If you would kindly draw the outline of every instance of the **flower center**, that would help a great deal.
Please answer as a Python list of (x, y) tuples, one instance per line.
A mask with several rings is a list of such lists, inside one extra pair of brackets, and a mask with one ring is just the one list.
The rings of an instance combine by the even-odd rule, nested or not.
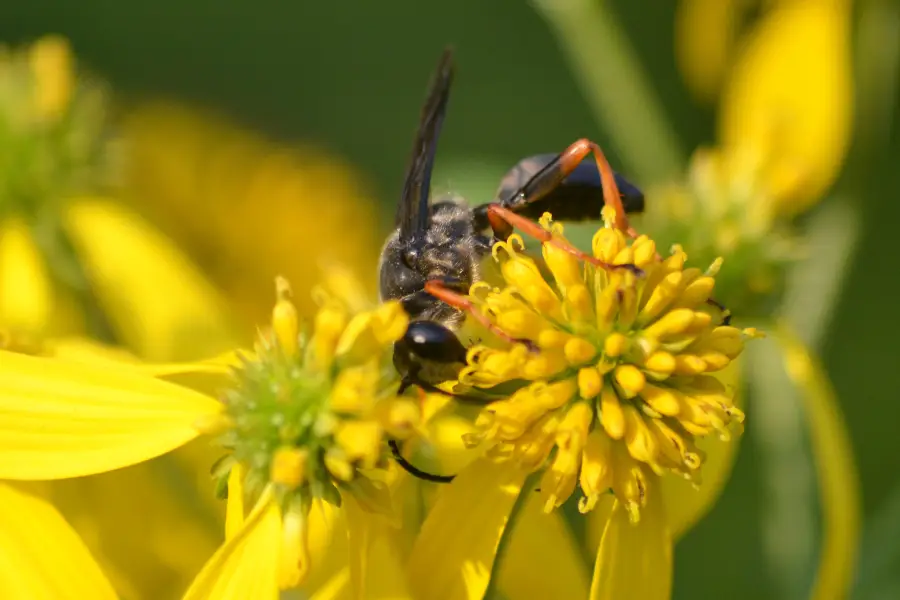
[[(722, 440), (729, 440), (732, 426), (744, 420), (725, 386), (711, 374), (725, 368), (742, 351), (745, 338), (756, 334), (722, 324), (724, 312), (711, 298), (721, 259), (704, 272), (684, 265), (688, 256), (677, 246), (665, 260), (657, 254), (654, 242), (643, 235), (632, 241), (616, 229), (602, 228), (593, 238), (593, 256), (612, 265), (637, 265), (645, 274), (639, 278), (629, 269), (610, 269), (583, 263), (554, 245), (543, 244), (543, 260), (553, 278), (547, 281), (535, 262), (520, 252), (521, 238), (496, 244), (495, 253), (506, 285), (500, 289), (477, 283), (470, 293), (483, 312), (508, 334), (534, 342), (499, 348), (482, 345), (470, 350), (469, 364), (459, 377), (462, 385), (485, 389), (520, 381), (512, 395), (492, 401), (477, 419), (478, 432), (467, 437), (468, 444), (489, 443), (498, 458), (515, 460), (530, 470), (545, 469), (541, 486), (547, 512), (564, 503), (579, 483), (584, 495), (578, 507), (584, 512), (591, 510), (601, 495), (611, 489), (636, 518), (644, 504), (649, 476), (673, 472), (698, 484), (703, 455), (695, 446), (695, 437), (717, 433)], [(545, 216), (540, 223), (555, 235), (562, 237), (563, 228)]]
[[(306, 506), (317, 497), (339, 506), (341, 489), (358, 494), (364, 502), (373, 490), (366, 471), (383, 466), (387, 458), (385, 437), (403, 438), (411, 434), (419, 422), (419, 410), (414, 401), (396, 396), (397, 378), (390, 363), (388, 350), (405, 329), (406, 317), (399, 305), (391, 304), (354, 316), (338, 301), (327, 300), (309, 330), (301, 333), (287, 283), (279, 279), (279, 300), (274, 310), (271, 331), (260, 336), (253, 358), (247, 358), (235, 377), (234, 387), (222, 394), (230, 424), (220, 443), (231, 452), (229, 464), (240, 463), (245, 473), (244, 487), (253, 498), (270, 486), (285, 499), (298, 499)], [(220, 477), (227, 477), (227, 469), (221, 469)]]

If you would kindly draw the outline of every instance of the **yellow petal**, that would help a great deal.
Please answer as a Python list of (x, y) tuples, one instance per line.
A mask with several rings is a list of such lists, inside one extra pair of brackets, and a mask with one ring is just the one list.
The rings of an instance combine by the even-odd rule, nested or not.
[(82, 199), (72, 203), (67, 215), (68, 229), (80, 257), (85, 263), (97, 298), (122, 340), (144, 358), (151, 360), (179, 360), (217, 353), (237, 345), (234, 335), (229, 329), (225, 303), (215, 290), (168, 239), (122, 207), (96, 199)]
[(784, 2), (768, 12), (759, 25), (735, 66), (732, 77), (723, 93), (720, 127), (720, 138), (726, 147), (759, 149), (771, 160), (770, 185), (781, 203), (778, 212), (790, 215), (804, 210), (821, 197), (837, 176), (847, 150), (851, 131), (853, 92), (851, 70), (849, 2), (823, 0), (816, 2)]
[(640, 512), (640, 521), (632, 524), (625, 506), (617, 501), (603, 534), (596, 560), (590, 595), (590, 600), (669, 600), (672, 586), (672, 543), (657, 478), (653, 478), (648, 488), (647, 504)]
[(50, 319), (53, 303), (52, 291), (46, 267), (38, 249), (34, 243), (27, 225), (19, 219), (9, 219), (0, 225), (0, 327), (10, 328), (14, 331), (34, 334), (44, 331)]
[(244, 490), (243, 485), (244, 473), (244, 469), (240, 463), (235, 463), (232, 467), (228, 479), (228, 494), (225, 523), (225, 534), (226, 540), (233, 538), (242, 528), (244, 523)]
[[(739, 445), (739, 438), (735, 437), (725, 443), (716, 436), (707, 436), (696, 439), (696, 446), (707, 454), (701, 469), (702, 483), (698, 489), (685, 479), (675, 476), (662, 477), (661, 483), (667, 516), (673, 539), (677, 540), (697, 522), (706, 515), (719, 497), (730, 476)], [(743, 395), (741, 391), (741, 372), (739, 362), (731, 365), (717, 374), (728, 390), (735, 390), (735, 406), (743, 409)]]
[(332, 580), (343, 571), (347, 577), (345, 584), (347, 597), (349, 597), (348, 541), (346, 517), (345, 511), (326, 502), (315, 500), (307, 517), (309, 552), (311, 561), (310, 570), (302, 586), (307, 593), (318, 592), (323, 588), (334, 584)]
[(735, 46), (740, 4), (734, 0), (679, 0), (677, 9), (675, 23), (675, 51), (677, 63), (688, 87), (704, 101), (712, 101), (717, 95)]
[(0, 484), (0, 556), (0, 596), (5, 600), (79, 600), (87, 598), (99, 600), (115, 599), (117, 595), (79, 537), (52, 506), (39, 498), (21, 492), (8, 485)]
[(277, 581), (278, 563), (281, 544), (281, 517), (279, 508), (269, 495), (264, 494), (240, 531), (223, 545), (205, 565), (184, 596), (183, 600), (245, 600), (251, 598), (255, 600), (277, 600), (279, 592)]
[(350, 598), (350, 570), (346, 567), (336, 573), (319, 587), (317, 587), (315, 592), (309, 596), (309, 600), (342, 600)]
[(801, 394), (807, 419), (821, 500), (823, 524), (823, 536), (817, 573), (810, 599), (819, 600), (847, 595), (853, 582), (859, 541), (861, 512), (860, 484), (848, 431), (832, 386), (821, 366), (792, 330), (784, 323), (778, 323), (775, 333), (783, 349), (788, 373)]
[(535, 598), (584, 598), (589, 588), (589, 580), (583, 556), (560, 513), (556, 511), (544, 515), (540, 494), (529, 493), (517, 518), (499, 568), (498, 579), (499, 591), (510, 600), (523, 600)]
[(171, 451), (196, 437), (201, 432), (196, 428), (220, 413), (221, 405), (214, 399), (185, 388), (127, 371), (0, 351), (0, 479), (56, 479), (102, 472), (137, 463)]
[(474, 462), (461, 472), (453, 482), (442, 489), (438, 499), (425, 521), (411, 555), (408, 567), (411, 588), (415, 597), (436, 600), (481, 599), (488, 586), (497, 550), (511, 512), (528, 474), (509, 464), (498, 463), (482, 458)]
[(44, 497), (60, 511), (82, 537), (119, 595), (130, 600), (152, 600), (178, 597), (186, 588), (208, 558), (221, 545), (222, 529), (219, 519), (206, 509), (205, 499), (212, 496), (211, 486), (194, 489), (192, 479), (210, 482), (208, 461), (200, 470), (189, 470), (176, 462), (174, 453), (135, 466), (98, 475), (40, 483), (47, 491)]
[(349, 549), (349, 569), (353, 597), (360, 600), (379, 599), (398, 599), (408, 598), (406, 579), (398, 549), (391, 539), (391, 527), (383, 516), (365, 511), (350, 494), (344, 494), (342, 508), (345, 512), (347, 522)]

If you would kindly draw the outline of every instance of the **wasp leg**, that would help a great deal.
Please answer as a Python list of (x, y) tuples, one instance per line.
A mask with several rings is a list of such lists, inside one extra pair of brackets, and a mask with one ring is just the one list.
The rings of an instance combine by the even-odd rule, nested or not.
[(430, 280), (425, 283), (425, 291), (436, 298), (453, 307), (466, 312), (476, 319), (480, 324), (500, 338), (510, 343), (520, 343), (526, 345), (530, 351), (538, 351), (537, 345), (531, 340), (516, 338), (508, 334), (479, 311), (467, 297), (460, 293), (450, 289), (440, 280)]
[[(567, 177), (573, 174), (589, 155), (593, 153), (600, 176), (602, 193), (604, 204), (614, 209), (615, 215), (615, 226), (631, 237), (636, 237), (637, 233), (629, 224), (616, 176), (599, 146), (590, 140), (583, 138), (575, 142), (540, 169), (521, 186), (505, 198), (493, 203), (476, 208), (476, 220), (483, 222), (492, 205), (499, 205), (514, 212), (524, 212), (528, 206), (552, 194), (562, 186)], [(569, 210), (561, 209), (562, 214), (581, 217), (578, 221), (597, 214), (588, 215), (579, 210)], [(643, 210), (643, 195), (635, 189), (630, 193), (640, 197), (640, 201), (634, 203)], [(571, 198), (581, 198), (579, 194), (572, 194)], [(586, 206), (593, 214), (594, 206)], [(623, 179), (622, 183), (634, 188)], [(561, 194), (559, 201), (566, 196)]]
[(440, 475), (429, 473), (418, 468), (413, 465), (403, 456), (396, 440), (391, 439), (388, 443), (394, 458), (398, 465), (410, 474), (417, 478), (434, 483), (450, 483), (455, 479), (456, 475)]
[(617, 269), (626, 269), (637, 275), (643, 275), (643, 271), (634, 264), (616, 264), (608, 263), (580, 250), (566, 241), (556, 238), (548, 231), (536, 223), (497, 204), (491, 204), (487, 212), (488, 220), (496, 236), (505, 234), (507, 238), (514, 227), (543, 243), (548, 243), (574, 256), (578, 259), (608, 270)]

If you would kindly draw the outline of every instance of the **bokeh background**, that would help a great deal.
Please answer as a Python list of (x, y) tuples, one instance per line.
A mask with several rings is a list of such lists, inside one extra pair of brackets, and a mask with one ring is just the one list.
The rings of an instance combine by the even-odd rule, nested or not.
[[(390, 226), (423, 93), (433, 65), (445, 44), (455, 44), (459, 71), (439, 151), (435, 189), (461, 191), (477, 202), (488, 201), (503, 172), (523, 156), (560, 150), (579, 137), (595, 139), (622, 172), (648, 171), (621, 151), (623, 122), (600, 119), (547, 21), (527, 3), (513, 0), (441, 2), (284, 2), (260, 0), (126, 2), (32, 0), (0, 4), (0, 42), (22, 44), (49, 32), (67, 36), (78, 59), (112, 86), (119, 123), (127, 124), (151, 166), (128, 171), (124, 199), (181, 245), (235, 303), (245, 323), (262, 322), (271, 293), (271, 277), (285, 271), (309, 286), (322, 248), (368, 275), (373, 290), (378, 247)], [(900, 598), (900, 349), (900, 281), (896, 243), (900, 211), (900, 144), (893, 119), (899, 115), (896, 99), (898, 3), (878, 0), (859, 0), (850, 11), (854, 74), (857, 83), (876, 81), (877, 99), (858, 103), (851, 149), (822, 207), (837, 197), (858, 207), (859, 224), (845, 276), (817, 349), (837, 392), (851, 434), (862, 483), (865, 525), (855, 598)], [(800, 441), (780, 445), (776, 460), (798, 465), (784, 482), (784, 470), (773, 474), (771, 448), (751, 434), (742, 445), (733, 476), (718, 505), (676, 547), (675, 598), (805, 598), (817, 556), (815, 529), (799, 542), (789, 528), (773, 536), (767, 516), (795, 502), (816, 519), (815, 481), (801, 427), (783, 429)], [(676, 0), (606, 0), (617, 33), (633, 52), (683, 155), (716, 140), (716, 105), (691, 92), (675, 57)], [(304, 172), (299, 184), (267, 183), (267, 170), (294, 169)], [(740, 17), (749, 25), (772, 3), (744, 2)], [(645, 164), (653, 165), (658, 139), (630, 139), (645, 149)], [(259, 185), (267, 201), (248, 202), (250, 184)], [(292, 148), (276, 159), (255, 144)], [(590, 59), (601, 73), (612, 58), (599, 52)], [(678, 177), (660, 165), (655, 177)], [(264, 174), (241, 176), (253, 166)], [(641, 116), (632, 116), (639, 136)], [(616, 49), (615, 39), (598, 47)], [(234, 140), (238, 151), (223, 150)]]

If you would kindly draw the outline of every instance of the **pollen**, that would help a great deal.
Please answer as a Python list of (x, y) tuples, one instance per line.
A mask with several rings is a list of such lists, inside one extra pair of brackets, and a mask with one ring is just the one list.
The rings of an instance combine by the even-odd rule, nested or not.
[[(742, 353), (745, 342), (759, 333), (723, 324), (728, 313), (712, 300), (721, 260), (717, 259), (707, 270), (686, 266), (688, 257), (681, 246), (673, 246), (667, 256), (660, 256), (655, 243), (645, 235), (630, 239), (609, 225), (596, 232), (591, 245), (593, 257), (607, 265), (589, 264), (545, 241), (542, 245), (543, 265), (552, 277), (544, 278), (536, 260), (525, 253), (523, 241), (516, 236), (495, 245), (493, 254), (506, 285), (473, 287), (470, 297), (477, 308), (506, 334), (532, 343), (486, 343), (471, 348), (457, 388), (475, 393), (502, 384), (515, 386), (510, 396), (492, 400), (482, 411), (466, 443), (487, 445), (498, 460), (514, 460), (533, 471), (542, 470), (541, 491), (545, 512), (559, 507), (580, 487), (579, 511), (592, 511), (603, 494), (612, 493), (622, 502), (633, 520), (638, 520), (649, 489), (662, 475), (676, 475), (699, 485), (704, 454), (696, 448), (696, 439), (707, 436), (729, 439), (740, 433), (744, 414), (734, 405), (733, 394), (715, 376)], [(539, 223), (555, 238), (565, 242), (563, 226), (545, 215)], [(608, 265), (634, 265), (640, 269), (613, 268)]]

